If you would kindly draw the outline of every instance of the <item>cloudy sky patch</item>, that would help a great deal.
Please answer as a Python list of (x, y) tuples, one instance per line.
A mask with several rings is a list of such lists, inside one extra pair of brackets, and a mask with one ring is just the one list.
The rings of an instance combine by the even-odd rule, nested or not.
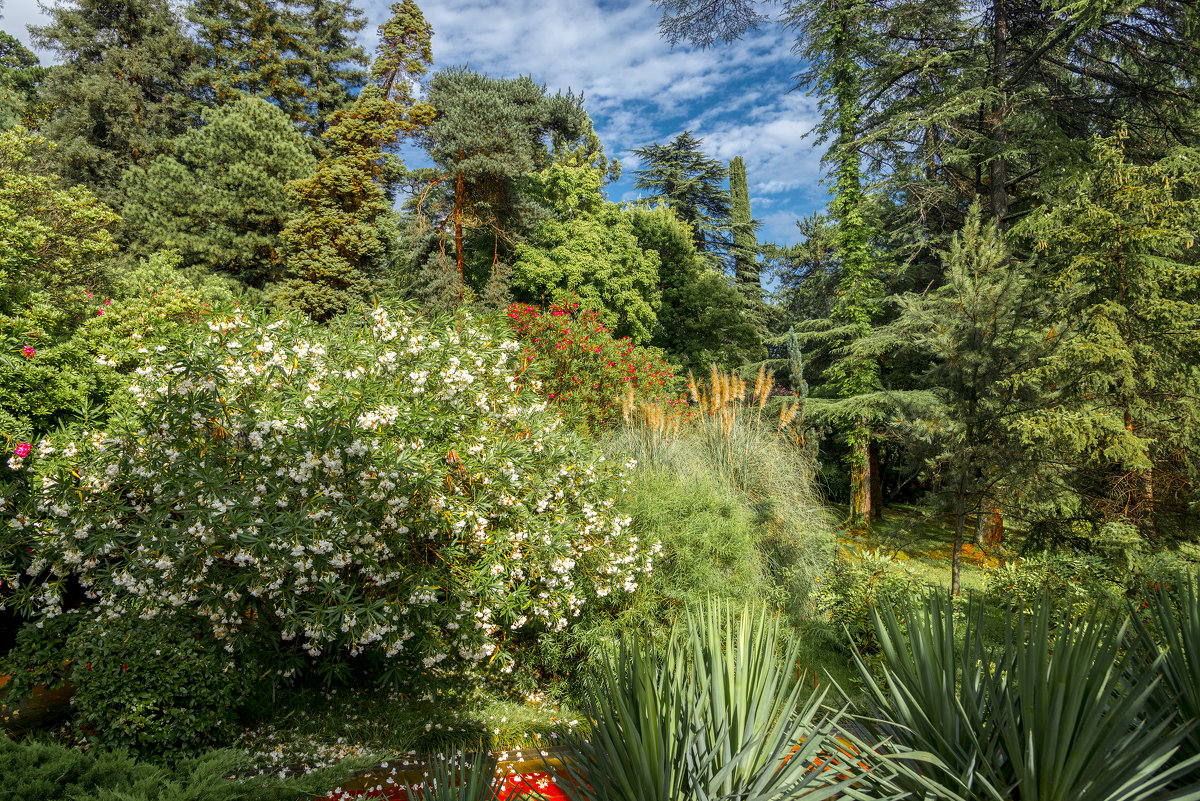
[[(742, 41), (705, 50), (669, 46), (657, 34), (658, 13), (649, 0), (424, 0), (420, 5), (436, 34), (433, 43), (436, 68), (465, 64), (478, 71), (504, 77), (528, 75), (553, 91), (580, 91), (608, 153), (622, 161), (625, 176), (608, 190), (613, 200), (634, 199), (633, 173), (639, 165), (629, 150), (668, 140), (687, 129), (703, 140), (706, 153), (725, 160), (741, 154), (746, 162), (753, 211), (763, 222), (760, 238), (786, 244), (796, 240), (795, 220), (824, 206), (827, 192), (820, 183), (823, 148), (816, 147), (809, 132), (819, 118), (815, 100), (791, 89), (798, 66), (790, 50), (791, 38), (774, 25), (752, 33)], [(45, 21), (33, 0), (7, 0), (0, 26), (29, 43), (25, 25)], [(388, 16), (389, 1), (365, 0), (370, 27), (363, 35), (364, 46), (375, 47), (376, 27)]]

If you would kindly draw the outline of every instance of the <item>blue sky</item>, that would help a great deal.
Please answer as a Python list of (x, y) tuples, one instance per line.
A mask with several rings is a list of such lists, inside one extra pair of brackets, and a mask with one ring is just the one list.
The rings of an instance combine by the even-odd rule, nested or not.
[[(797, 241), (796, 219), (826, 205), (826, 189), (820, 182), (822, 149), (807, 134), (818, 118), (815, 99), (790, 90), (798, 64), (790, 51), (791, 36), (773, 25), (747, 36), (745, 40), (704, 50), (670, 46), (657, 35), (658, 12), (648, 0), (424, 0), (420, 5), (436, 34), (433, 42), (435, 67), (465, 64), (479, 71), (506, 77), (527, 74), (553, 90), (580, 90), (608, 154), (622, 161), (624, 178), (609, 188), (610, 200), (637, 198), (632, 176), (638, 162), (628, 150), (668, 140), (687, 128), (704, 141), (704, 151), (725, 161), (740, 154), (746, 159), (753, 215), (764, 223), (759, 238), (785, 244)], [(28, 43), (24, 25), (44, 20), (34, 0), (7, 0), (0, 26)], [(367, 48), (374, 48), (376, 28), (387, 16), (389, 1), (360, 0), (371, 23), (362, 37)]]

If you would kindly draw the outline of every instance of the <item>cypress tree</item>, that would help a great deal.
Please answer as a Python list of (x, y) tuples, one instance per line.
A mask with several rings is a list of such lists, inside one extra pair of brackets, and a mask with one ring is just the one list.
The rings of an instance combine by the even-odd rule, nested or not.
[(743, 298), (747, 317), (761, 330), (765, 329), (764, 322), (763, 296), (758, 259), (758, 249), (755, 231), (759, 224), (752, 218), (745, 165), (740, 155), (730, 161), (729, 174), (731, 215), (732, 249), (736, 285)]
[(181, 33), (178, 21), (165, 0), (75, 0), (49, 8), (50, 23), (30, 30), (35, 43), (58, 54), (61, 64), (50, 71), (38, 90), (49, 117), (40, 130), (57, 145), (54, 152), (55, 168), (67, 181), (87, 187), (109, 205), (121, 206), (121, 175), (129, 166), (147, 166), (156, 156), (169, 151), (172, 139), (184, 131), (192, 120), (192, 106), (182, 76), (193, 56), (194, 46)]
[(16, 39), (4, 31), (0, 31), (0, 131), (21, 125), (26, 128), (37, 127), (34, 120), (37, 86), (45, 75), (46, 69), (40, 66), (37, 57)]

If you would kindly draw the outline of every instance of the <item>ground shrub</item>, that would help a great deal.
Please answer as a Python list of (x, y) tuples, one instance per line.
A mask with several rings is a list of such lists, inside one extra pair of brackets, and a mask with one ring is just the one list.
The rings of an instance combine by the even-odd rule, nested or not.
[[(714, 595), (739, 603), (767, 604), (786, 614), (793, 625), (807, 621), (812, 613), (812, 591), (834, 552), (834, 533), (812, 486), (807, 463), (792, 444), (764, 430), (738, 430), (731, 435), (740, 439), (733, 462), (723, 462), (714, 451), (732, 452), (706, 427), (709, 423), (702, 418), (683, 425), (669, 436), (640, 424), (610, 432), (604, 446), (614, 459), (633, 457), (638, 464), (630, 477), (630, 490), (619, 501), (618, 510), (630, 518), (632, 529), (641, 540), (662, 544), (655, 568), (633, 595), (594, 607), (568, 636), (546, 639), (547, 662), (571, 678), (571, 692), (580, 690), (579, 676), (593, 669), (601, 655), (609, 652), (624, 633), (637, 633), (661, 642), (684, 610)], [(740, 463), (741, 459), (756, 461), (754, 465)]]
[(925, 583), (900, 560), (877, 550), (865, 549), (860, 553), (840, 552), (819, 583), (820, 588), (816, 598), (816, 606), (819, 614), (847, 633), (856, 647), (865, 652), (872, 653), (877, 650), (876, 631), (873, 620), (873, 610), (881, 604), (897, 605), (927, 590)]
[(632, 591), (651, 566), (650, 543), (634, 538), (613, 503), (623, 487), (619, 469), (589, 442), (572, 435), (538, 397), (515, 384), (510, 358), (521, 346), (471, 317), (424, 319), (400, 308), (379, 308), (369, 315), (341, 318), (326, 328), (297, 317), (275, 319), (246, 315), (223, 318), (150, 354), (131, 389), (137, 404), (106, 427), (82, 437), (47, 437), (12, 459), (40, 490), (35, 506), (9, 510), (14, 522), (0, 533), (0, 601), (33, 616), (56, 617), (70, 582), (77, 580), (99, 604), (89, 608), (96, 619), (149, 619), (183, 610), (205, 619), (217, 639), (239, 652), (266, 650), (281, 673), (295, 669), (297, 659), (347, 665), (344, 659), (376, 654), (391, 678), (414, 688), (512, 670), (520, 653), (531, 653), (544, 633), (565, 630), (589, 602)]
[(15, 741), (0, 736), (0, 801), (179, 801), (279, 801), (309, 799), (324, 793), (350, 776), (354, 766), (349, 764), (299, 777), (253, 776), (240, 779), (226, 778), (244, 765), (244, 758), (231, 752), (215, 751), (195, 759), (181, 760), (170, 766), (139, 761), (119, 751), (95, 749), (85, 753), (56, 744), (31, 740)]
[(247, 692), (255, 685), (256, 671), (235, 662), (213, 637), (210, 627), (202, 620), (180, 614), (146, 621), (125, 616), (114, 620), (89, 620), (72, 634), (67, 647), (73, 661), (71, 676), (75, 688), (73, 724), (81, 742), (106, 748), (122, 748), (145, 757), (166, 758), (195, 755), (227, 743), (234, 733), (234, 718)]
[(615, 339), (611, 330), (604, 325), (599, 312), (581, 309), (579, 303), (563, 303), (544, 310), (525, 304), (514, 304), (509, 307), (507, 317), (512, 334), (523, 344), (519, 359), (518, 382), (536, 384), (542, 396), (551, 402), (571, 424), (597, 435), (621, 421), (623, 403), (631, 392), (636, 402), (674, 404), (683, 403), (675, 373), (658, 349), (637, 346), (629, 338)]

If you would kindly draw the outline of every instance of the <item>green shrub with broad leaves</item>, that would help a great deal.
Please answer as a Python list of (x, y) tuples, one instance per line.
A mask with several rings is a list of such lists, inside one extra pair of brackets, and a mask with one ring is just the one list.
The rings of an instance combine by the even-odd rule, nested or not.
[(874, 652), (878, 646), (873, 619), (874, 610), (881, 604), (898, 603), (926, 585), (904, 562), (878, 550), (865, 549), (858, 554), (839, 552), (829, 570), (819, 579), (816, 606), (818, 612), (840, 629), (847, 631), (852, 642), (865, 651)]
[(204, 620), (186, 615), (163, 616), (146, 621), (131, 616), (110, 620), (88, 620), (71, 635), (65, 652), (71, 656), (71, 679), (75, 689), (72, 723), (79, 739), (93, 746), (125, 749), (143, 756), (166, 758), (194, 755), (228, 743), (234, 732), (234, 718), (247, 693), (254, 685), (255, 673), (248, 664), (235, 662), (214, 638)]
[(488, 672), (503, 673), (546, 632), (563, 631), (595, 598), (632, 592), (651, 567), (650, 543), (640, 542), (613, 506), (624, 485), (619, 468), (567, 430), (543, 401), (513, 380), (511, 358), (519, 346), (472, 317), (426, 319), (395, 307), (321, 327), (297, 317), (270, 319), (243, 314), (211, 321), (202, 333), (180, 338), (139, 367), (130, 390), (137, 403), (105, 428), (76, 437), (46, 437), (14, 462), (37, 496), (31, 508), (11, 508), (21, 494), (2, 489), (11, 523), (0, 534), (0, 602), (39, 618), (59, 615), (69, 582), (78, 580), (92, 599), (96, 620), (153, 620), (185, 610), (206, 620), (213, 636), (230, 649), (274, 649), (274, 662), (284, 674), (315, 660), (371, 655), (380, 659), (391, 678), (417, 688)]

